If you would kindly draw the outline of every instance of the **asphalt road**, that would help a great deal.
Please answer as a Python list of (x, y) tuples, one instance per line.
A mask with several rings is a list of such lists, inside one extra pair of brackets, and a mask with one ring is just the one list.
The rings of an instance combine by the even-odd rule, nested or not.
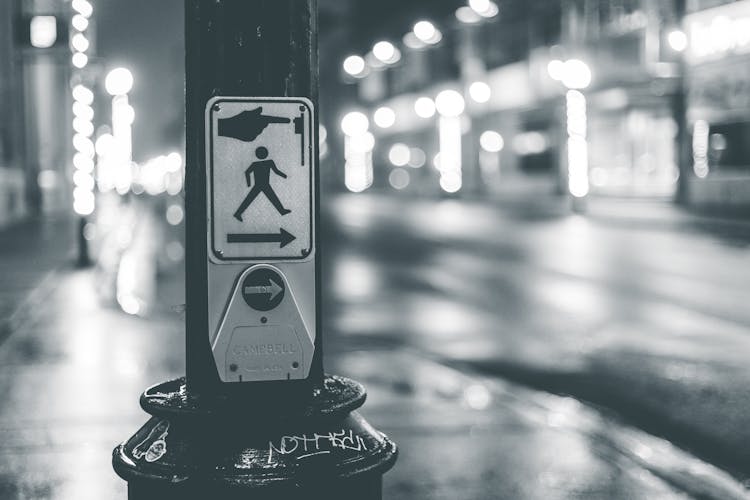
[(405, 345), (461, 370), (478, 372), (552, 393), (569, 395), (604, 409), (622, 421), (669, 440), (746, 481), (750, 476), (750, 365), (750, 224), (692, 216), (663, 203), (593, 201), (587, 214), (575, 216), (558, 203), (532, 200), (502, 206), (451, 200), (441, 201), (411, 200), (374, 195), (350, 195), (337, 198), (326, 214), (332, 221), (325, 236), (331, 311), (328, 332), (350, 343)]
[[(747, 292), (749, 234), (742, 224), (723, 224), (665, 210), (600, 207), (587, 216), (572, 216), (556, 203), (537, 208), (452, 201), (418, 201), (360, 195), (332, 198), (326, 208), (322, 238), (324, 262), (323, 302), (327, 371), (357, 378), (369, 389), (363, 415), (398, 443), (402, 452), (395, 468), (385, 476), (385, 498), (394, 500), (435, 499), (705, 498), (716, 499), (749, 498), (742, 444), (747, 438), (748, 318), (742, 294)], [(147, 418), (137, 405), (138, 394), (148, 385), (184, 374), (182, 274), (170, 272), (153, 284), (160, 244), (153, 243), (159, 225), (156, 218), (138, 216), (127, 258), (128, 266), (143, 262), (128, 278), (104, 279), (102, 271), (59, 269), (31, 302), (0, 346), (0, 499), (125, 499), (126, 485), (111, 471), (110, 454), (115, 444), (130, 436)], [(142, 301), (146, 317), (125, 316), (99, 289), (116, 281)], [(17, 266), (35, 262), (28, 250)]]

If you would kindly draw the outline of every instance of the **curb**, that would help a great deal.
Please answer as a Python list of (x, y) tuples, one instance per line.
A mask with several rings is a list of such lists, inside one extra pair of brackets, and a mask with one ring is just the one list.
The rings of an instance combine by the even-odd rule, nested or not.
[[(708, 500), (750, 500), (750, 488), (726, 471), (695, 456), (666, 440), (619, 421), (617, 417), (572, 396), (561, 396), (508, 380), (484, 374), (463, 363), (457, 363), (411, 349), (403, 349), (404, 352), (425, 362), (433, 363), (454, 371), (464, 377), (469, 377), (485, 383), (494, 394), (501, 394), (507, 399), (514, 399), (517, 404), (508, 407), (522, 418), (538, 425), (549, 425), (548, 416), (555, 416), (555, 426), (590, 436), (602, 449), (602, 459), (607, 460), (614, 453), (620, 455), (636, 466), (650, 473), (676, 489), (692, 497)], [(540, 409), (545, 417), (540, 419)]]

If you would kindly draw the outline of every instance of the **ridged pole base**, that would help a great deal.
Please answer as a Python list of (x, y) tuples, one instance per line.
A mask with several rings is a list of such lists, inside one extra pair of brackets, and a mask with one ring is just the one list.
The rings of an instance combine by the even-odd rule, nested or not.
[(184, 379), (179, 379), (148, 388), (141, 397), (141, 406), (153, 417), (129, 439), (113, 450), (113, 466), (118, 475), (128, 481), (130, 500), (199, 499), (217, 500), (339, 499), (373, 500), (382, 498), (382, 475), (392, 467), (397, 457), (397, 446), (387, 437), (368, 424), (355, 410), (365, 402), (365, 390), (359, 383), (342, 377), (325, 376), (322, 387), (315, 388), (307, 404), (272, 415), (264, 411), (263, 401), (251, 401), (239, 406), (223, 401), (203, 401), (187, 392)]

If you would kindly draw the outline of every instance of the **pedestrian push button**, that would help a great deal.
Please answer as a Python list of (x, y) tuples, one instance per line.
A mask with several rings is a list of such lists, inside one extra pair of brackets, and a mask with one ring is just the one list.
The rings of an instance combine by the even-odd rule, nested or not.
[(211, 346), (221, 381), (235, 383), (261, 381), (301, 380), (308, 377), (314, 351), (314, 337), (303, 320), (299, 305), (286, 278), (279, 268), (266, 264), (258, 264), (242, 271), (233, 286), (223, 318)]
[(258, 311), (270, 311), (276, 308), (283, 301), (285, 294), (285, 290), (284, 281), (278, 273), (269, 268), (260, 268), (253, 271), (246, 276), (242, 283), (242, 295), (248, 306)]

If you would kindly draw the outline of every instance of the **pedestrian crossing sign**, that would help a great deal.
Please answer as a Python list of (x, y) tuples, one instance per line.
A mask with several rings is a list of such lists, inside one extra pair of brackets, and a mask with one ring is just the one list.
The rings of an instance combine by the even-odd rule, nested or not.
[(210, 259), (216, 264), (229, 263), (310, 260), (313, 256), (315, 172), (315, 116), (312, 102), (304, 98), (264, 97), (258, 98), (216, 96), (208, 102), (206, 110), (207, 148), (208, 249)]

